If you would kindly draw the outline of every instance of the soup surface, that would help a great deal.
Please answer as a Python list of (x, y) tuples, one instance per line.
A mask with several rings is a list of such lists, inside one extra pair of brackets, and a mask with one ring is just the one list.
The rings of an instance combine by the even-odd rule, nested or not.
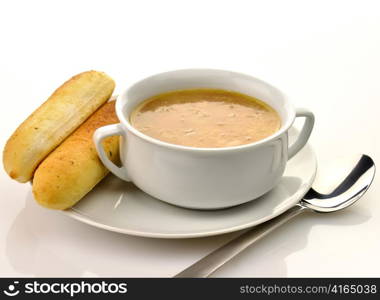
[(267, 137), (279, 130), (281, 123), (279, 115), (272, 107), (253, 97), (236, 92), (216, 89), (190, 89), (173, 91), (154, 96), (143, 101), (132, 113), (130, 119), (132, 126), (141, 132), (156, 139), (166, 142), (185, 146), (207, 148), (228, 147), (252, 143)]

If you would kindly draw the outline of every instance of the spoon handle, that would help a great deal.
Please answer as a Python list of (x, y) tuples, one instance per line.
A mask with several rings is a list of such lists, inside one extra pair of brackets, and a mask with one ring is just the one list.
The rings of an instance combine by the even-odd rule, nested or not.
[(231, 241), (217, 249), (181, 272), (174, 276), (175, 278), (186, 277), (197, 277), (202, 278), (207, 277), (248, 247), (268, 234), (272, 231), (307, 209), (300, 205), (296, 205), (280, 215), (245, 232)]

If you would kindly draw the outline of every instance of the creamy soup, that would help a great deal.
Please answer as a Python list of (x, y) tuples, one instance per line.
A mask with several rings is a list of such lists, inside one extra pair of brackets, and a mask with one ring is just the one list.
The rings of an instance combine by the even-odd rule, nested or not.
[(281, 123), (279, 115), (273, 108), (259, 100), (247, 95), (231, 91), (215, 89), (191, 89), (173, 91), (157, 95), (147, 99), (134, 109), (130, 117), (131, 125), (141, 132), (156, 139), (166, 142), (185, 146), (205, 148), (228, 147), (252, 143), (268, 137), (280, 129)]

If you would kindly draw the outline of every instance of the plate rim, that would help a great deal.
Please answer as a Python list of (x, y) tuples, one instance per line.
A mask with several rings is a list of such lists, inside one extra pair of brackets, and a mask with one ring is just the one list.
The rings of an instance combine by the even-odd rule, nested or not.
[(63, 211), (64, 214), (76, 220), (94, 227), (109, 231), (135, 236), (142, 237), (166, 239), (174, 239), (197, 238), (213, 236), (234, 232), (250, 228), (274, 218), (287, 210), (291, 207), (297, 204), (300, 199), (307, 193), (315, 179), (318, 167), (317, 162), (316, 155), (310, 143), (306, 143), (305, 147), (308, 147), (311, 154), (311, 158), (313, 161), (314, 169), (311, 177), (307, 184), (301, 185), (300, 189), (296, 192), (294, 202), (290, 203), (282, 207), (275, 212), (258, 220), (222, 229), (190, 233), (161, 233), (135, 230), (122, 228), (108, 225), (89, 217), (82, 213), (80, 214), (73, 209), (73, 208)]

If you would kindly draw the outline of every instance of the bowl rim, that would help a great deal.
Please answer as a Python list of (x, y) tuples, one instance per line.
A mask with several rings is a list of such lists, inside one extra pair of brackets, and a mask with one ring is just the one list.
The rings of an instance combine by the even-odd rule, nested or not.
[[(214, 153), (219, 152), (221, 153), (235, 151), (243, 151), (248, 150), (262, 146), (286, 133), (293, 124), (296, 116), (294, 107), (290, 102), (285, 94), (277, 88), (266, 82), (253, 76), (242, 73), (218, 69), (193, 68), (191, 69), (181, 69), (158, 73), (135, 82), (121, 93), (119, 95), (116, 100), (116, 113), (121, 124), (131, 133), (135, 136), (155, 145), (174, 150), (195, 152), (202, 153)], [(289, 114), (285, 123), (281, 124), (281, 128), (271, 135), (263, 139), (247, 144), (225, 147), (203, 147), (205, 148), (198, 147), (186, 146), (165, 142), (149, 136), (141, 132), (132, 126), (129, 120), (129, 115), (128, 117), (123, 113), (124, 103), (127, 105), (127, 96), (130, 89), (146, 80), (152, 79), (159, 76), (179, 72), (195, 72), (193, 71), (202, 72), (220, 72), (233, 74), (238, 76), (242, 76), (261, 83), (276, 91), (282, 98), (288, 107), (289, 109)], [(266, 103), (265, 101), (260, 99), (262, 101)]]

